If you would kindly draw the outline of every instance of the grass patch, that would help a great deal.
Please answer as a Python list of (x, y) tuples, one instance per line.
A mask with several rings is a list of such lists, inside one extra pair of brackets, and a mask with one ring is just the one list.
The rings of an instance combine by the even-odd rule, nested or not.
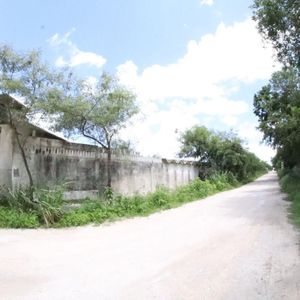
[(37, 203), (31, 203), (25, 191), (20, 190), (14, 193), (10, 192), (4, 196), (0, 197), (0, 227), (22, 228), (51, 227), (65, 227), (86, 225), (90, 223), (99, 224), (108, 221), (138, 216), (145, 216), (158, 211), (180, 206), (185, 203), (204, 198), (210, 195), (236, 187), (241, 185), (232, 174), (225, 173), (214, 175), (204, 181), (197, 179), (184, 186), (180, 187), (173, 191), (162, 186), (157, 188), (155, 192), (143, 196), (138, 194), (130, 197), (122, 196), (114, 193), (110, 190), (105, 193), (105, 199), (92, 200), (86, 199), (80, 207), (67, 211), (63, 210), (62, 192), (61, 188), (54, 191), (40, 190), (35, 192)]
[(286, 193), (288, 196), (288, 200), (292, 201), (291, 202), (291, 205), (289, 209), (290, 213), (290, 218), (293, 223), (299, 227), (300, 227), (300, 177), (292, 173), (287, 173), (280, 179), (280, 183), (282, 191)]
[(41, 226), (37, 214), (36, 214), (32, 212), (22, 212), (5, 207), (0, 207), (0, 228), (36, 228)]

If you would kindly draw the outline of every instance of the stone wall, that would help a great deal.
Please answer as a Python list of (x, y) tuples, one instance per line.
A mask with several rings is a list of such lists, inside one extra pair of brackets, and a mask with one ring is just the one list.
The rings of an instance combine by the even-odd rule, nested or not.
[[(25, 149), (30, 169), (36, 184), (51, 187), (55, 185), (67, 182), (67, 187), (72, 191), (88, 191), (103, 190), (107, 181), (107, 172), (106, 153), (97, 147), (89, 145), (70, 143), (63, 140), (28, 136), (25, 143)], [(114, 153), (112, 156), (112, 183), (113, 189), (123, 194), (130, 195), (137, 193), (144, 194), (155, 190), (157, 186), (162, 185), (173, 189), (190, 181), (198, 177), (199, 170), (193, 163), (189, 162), (131, 156), (120, 153)], [(8, 127), (1, 133), (0, 144), (0, 183), (10, 184), (14, 187), (16, 187), (28, 184), (28, 179), (19, 149), (15, 142)], [(77, 192), (75, 196), (74, 192), (71, 197), (79, 197), (81, 194)]]

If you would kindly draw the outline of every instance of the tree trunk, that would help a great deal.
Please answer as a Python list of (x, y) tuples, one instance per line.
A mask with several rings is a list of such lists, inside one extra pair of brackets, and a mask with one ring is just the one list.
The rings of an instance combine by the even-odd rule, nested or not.
[(21, 154), (25, 167), (29, 180), (29, 185), (31, 190), (33, 187), (33, 180), (32, 176), (28, 163), (25, 152), (23, 145), (22, 145), (19, 137), (19, 133), (17, 131), (15, 127), (15, 131), (17, 143), (20, 150)]
[(107, 187), (111, 188), (112, 177), (111, 166), (112, 168), (111, 157), (111, 147), (109, 143), (107, 150)]
[(19, 137), (19, 133), (16, 126), (14, 121), (13, 120), (12, 113), (9, 107), (7, 107), (7, 111), (9, 116), (9, 121), (10, 125), (14, 131), (16, 137), (17, 143), (21, 153), (22, 159), (24, 163), (25, 167), (29, 180), (30, 195), (30, 199), (33, 200), (33, 180), (32, 176), (28, 163), (23, 145), (22, 144)]

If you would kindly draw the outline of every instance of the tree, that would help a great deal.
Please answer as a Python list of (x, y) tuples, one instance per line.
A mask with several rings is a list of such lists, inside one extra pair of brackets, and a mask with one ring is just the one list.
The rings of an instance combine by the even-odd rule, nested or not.
[(136, 97), (133, 93), (121, 85), (115, 77), (103, 72), (96, 86), (92, 86), (85, 81), (78, 81), (71, 75), (66, 79), (64, 89), (60, 93), (54, 92), (47, 102), (43, 103), (42, 107), (46, 112), (51, 114), (55, 121), (54, 129), (62, 131), (67, 135), (76, 136), (81, 135), (89, 139), (107, 151), (107, 186), (111, 187), (112, 174), (111, 173), (111, 159), (114, 140), (121, 128), (125, 127), (129, 119), (138, 112), (138, 108), (135, 102)]
[[(49, 68), (41, 60), (40, 52), (35, 51), (31, 51), (23, 53), (18, 53), (12, 48), (6, 45), (0, 45), (0, 88), (1, 106), (0, 121), (8, 123), (13, 130), (16, 138), (29, 180), (31, 190), (34, 184), (31, 172), (28, 163), (24, 148), (26, 137), (22, 133), (22, 127), (25, 121), (31, 118), (37, 111), (35, 104), (38, 101), (45, 101), (49, 94), (50, 90), (54, 89), (57, 82), (58, 76), (50, 72)], [(22, 104), (11, 97), (12, 96), (23, 99), (24, 104)]]
[(281, 71), (274, 73), (268, 85), (264, 86), (254, 97), (254, 112), (258, 118), (259, 122), (259, 129), (263, 132), (266, 143), (277, 149), (277, 156), (276, 161), (281, 160), (284, 162), (286, 167), (291, 168), (300, 163), (300, 159), (299, 155), (300, 149), (300, 76), (296, 68), (286, 68)]
[(181, 135), (180, 139), (181, 145), (181, 149), (179, 155), (181, 157), (192, 157), (198, 159), (199, 163), (206, 166), (211, 163), (210, 160), (213, 151), (212, 146), (214, 143), (213, 139), (216, 139), (210, 131), (206, 127), (202, 126), (194, 126), (194, 127), (186, 131)]
[(300, 163), (299, 153), (300, 149), (300, 132), (299, 128), (300, 122), (300, 38), (300, 8), (299, 1), (291, 0), (255, 0), (253, 6), (254, 14), (253, 18), (258, 22), (258, 27), (260, 32), (265, 39), (270, 41), (277, 53), (278, 59), (285, 65), (281, 72), (274, 73), (268, 85), (264, 86), (254, 97), (254, 113), (258, 116), (259, 122), (259, 128), (264, 134), (264, 141), (278, 150), (276, 156), (273, 160), (273, 164), (280, 167), (282, 161), (287, 168), (292, 168)]
[(185, 157), (192, 157), (198, 160), (200, 166), (205, 177), (218, 172), (230, 172), (239, 180), (245, 180), (260, 171), (265, 170), (266, 165), (255, 156), (254, 154), (243, 148), (241, 138), (240, 140), (234, 132), (216, 132), (208, 130), (205, 126), (195, 126), (194, 127), (184, 132), (181, 136), (181, 150), (178, 156)]
[(253, 17), (258, 23), (258, 28), (263, 37), (271, 42), (277, 53), (278, 59), (286, 65), (297, 67), (300, 71), (300, 5), (298, 0), (255, 0), (253, 7)]

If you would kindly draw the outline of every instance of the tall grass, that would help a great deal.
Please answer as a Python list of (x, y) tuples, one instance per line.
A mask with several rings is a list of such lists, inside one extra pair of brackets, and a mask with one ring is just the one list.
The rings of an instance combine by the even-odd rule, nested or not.
[(157, 188), (155, 192), (142, 196), (137, 194), (131, 197), (127, 197), (114, 194), (110, 196), (110, 201), (88, 201), (83, 203), (82, 207), (64, 214), (62, 218), (54, 225), (58, 227), (77, 226), (92, 223), (97, 223), (97, 224), (122, 218), (138, 216), (148, 215), (154, 212), (175, 207), (188, 202), (204, 198), (215, 193), (229, 189), (236, 186), (237, 182), (232, 183), (232, 178), (227, 174), (220, 174), (204, 181), (197, 179), (186, 185), (173, 190), (168, 189), (162, 186)]
[[(30, 190), (26, 188), (21, 188), (14, 191), (4, 187), (1, 187), (0, 194), (0, 208), (2, 209), (2, 213), (0, 216), (0, 227), (13, 227), (20, 228), (20, 221), (17, 220), (17, 216), (22, 219), (27, 217), (32, 220), (32, 218), (37, 219), (39, 224), (45, 225), (48, 227), (55, 223), (62, 216), (63, 192), (63, 186), (59, 186), (52, 190), (42, 189), (36, 189), (34, 192), (34, 199), (32, 199)], [(3, 218), (5, 214), (10, 216), (11, 222), (4, 221), (7, 217)], [(31, 228), (32, 226), (28, 226), (24, 225), (23, 227), (27, 227)], [(10, 210), (11, 214), (8, 214), (8, 209)], [(23, 221), (27, 224), (27, 221)], [(7, 223), (7, 226), (4, 225)]]
[(240, 185), (232, 174), (228, 173), (223, 173), (214, 175), (204, 181), (197, 179), (184, 186), (179, 187), (175, 191), (162, 186), (158, 187), (155, 192), (143, 196), (138, 194), (128, 197), (116, 194), (111, 189), (107, 189), (102, 199), (92, 200), (87, 199), (80, 207), (72, 210), (63, 210), (63, 188), (59, 187), (51, 191), (49, 190), (37, 189), (34, 194), (35, 202), (31, 201), (27, 191), (21, 189), (14, 192), (8, 190), (5, 192), (0, 193), (0, 227), (27, 228), (32, 228), (44, 226), (51, 227), (59, 227), (78, 226), (93, 223), (99, 224), (108, 221), (137, 216), (145, 216), (157, 211), (172, 208), (194, 200), (201, 199), (218, 192), (227, 190)]
[(292, 173), (294, 172), (287, 172), (289, 173), (284, 172), (285, 175), (282, 176), (280, 180), (280, 184), (283, 192), (287, 193), (288, 194), (288, 198), (291, 202), (290, 209), (289, 207), (290, 213), (290, 218), (292, 222), (296, 225), (300, 227), (300, 177), (295, 174)]

